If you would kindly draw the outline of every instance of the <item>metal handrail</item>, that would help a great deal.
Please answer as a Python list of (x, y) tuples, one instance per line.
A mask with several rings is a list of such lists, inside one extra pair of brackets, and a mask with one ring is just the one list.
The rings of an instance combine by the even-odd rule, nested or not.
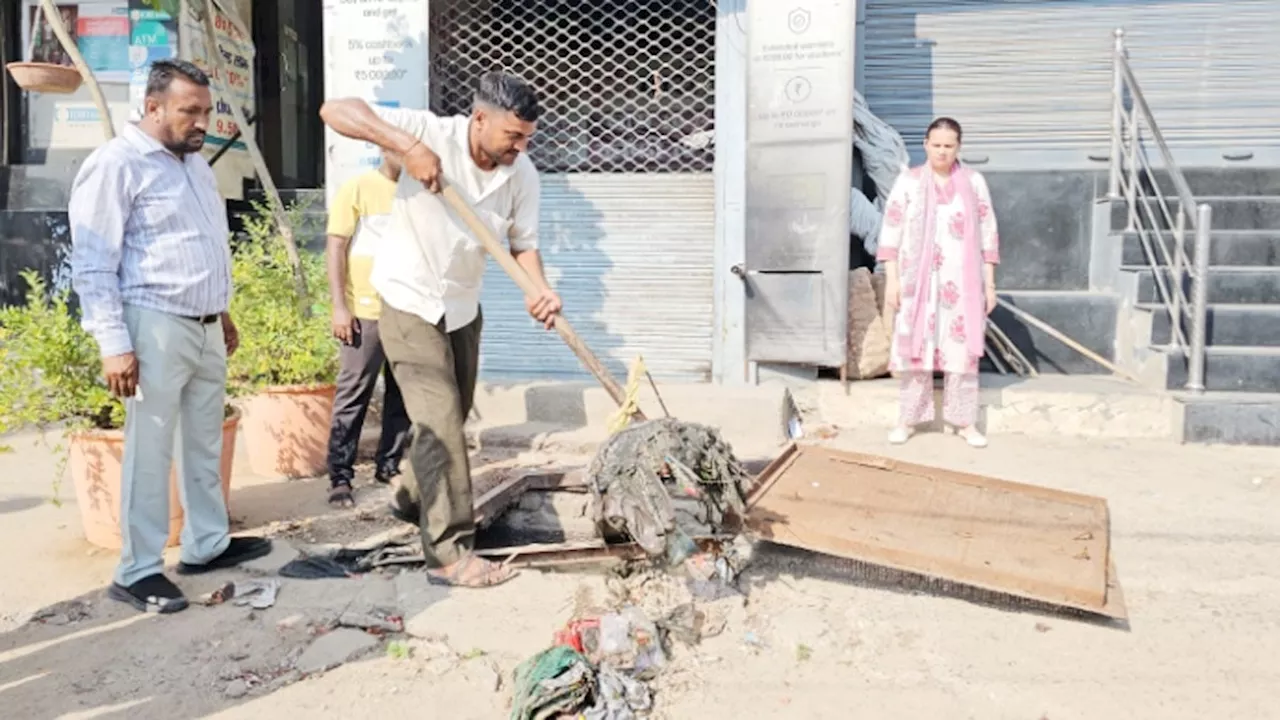
[[(1137, 234), (1151, 268), (1157, 291), (1171, 321), (1171, 345), (1185, 355), (1188, 365), (1188, 378), (1185, 388), (1192, 392), (1204, 392), (1204, 379), (1209, 261), (1212, 208), (1206, 204), (1199, 204), (1156, 122), (1127, 57), (1123, 29), (1116, 29), (1113, 56), (1113, 98), (1108, 198), (1125, 200), (1127, 208), (1126, 231)], [(1156, 175), (1142, 148), (1142, 128), (1144, 124), (1163, 161), (1177, 198), (1177, 216), (1171, 211)], [(1194, 259), (1187, 257), (1186, 234), (1188, 227), (1194, 232)], [(1154, 198), (1168, 228), (1163, 230), (1151, 203)], [(1192, 278), (1191, 298), (1187, 297), (1183, 282), (1185, 273)], [(1168, 264), (1172, 283), (1166, 283), (1160, 257)], [(1184, 314), (1188, 316), (1191, 337), (1188, 341), (1183, 326)], [(1165, 242), (1166, 234), (1172, 235), (1172, 253)], [(1149, 183), (1155, 193), (1147, 193), (1143, 181)], [(1131, 104), (1126, 108), (1126, 92)]]
[[(1145, 98), (1121, 45), (1117, 55), (1117, 64), (1128, 88), (1135, 107), (1146, 120), (1153, 139), (1170, 173), (1171, 178), (1180, 201), (1189, 207), (1195, 206), (1195, 198), (1185, 177), (1179, 168), (1170, 149), (1154, 119), (1154, 116)], [(1122, 40), (1123, 31), (1117, 31)]]

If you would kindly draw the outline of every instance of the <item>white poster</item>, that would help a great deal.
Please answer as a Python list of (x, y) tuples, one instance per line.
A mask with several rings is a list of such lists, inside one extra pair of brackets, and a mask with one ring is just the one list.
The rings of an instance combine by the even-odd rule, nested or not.
[[(255, 170), (243, 140), (235, 137), (239, 128), (234, 118), (230, 102), (238, 103), (246, 118), (255, 115), (254, 80), (254, 47), (251, 38), (246, 37), (220, 10), (215, 19), (215, 41), (226, 73), (219, 74), (210, 58), (206, 45), (203, 25), (188, 5), (181, 20), (179, 31), (182, 57), (191, 61), (209, 74), (219, 92), (215, 93), (215, 106), (206, 138), (204, 154), (209, 157), (230, 143), (231, 149), (223, 155), (213, 167), (221, 194), (228, 199), (240, 199), (243, 195), (243, 179), (254, 176)], [(246, 12), (241, 17), (246, 27), (250, 19)]]
[[(355, 97), (386, 106), (426, 109), (428, 97), (428, 24), (429, 0), (325, 0), (323, 8), (325, 40), (325, 99)], [(330, 202), (340, 185), (352, 176), (379, 164), (379, 149), (369, 144), (344, 138), (326, 128), (326, 203)]]

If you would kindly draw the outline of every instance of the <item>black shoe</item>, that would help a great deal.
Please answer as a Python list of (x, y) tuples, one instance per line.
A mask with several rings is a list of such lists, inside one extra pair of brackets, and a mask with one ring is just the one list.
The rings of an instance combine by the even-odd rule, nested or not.
[(401, 486), (394, 494), (389, 504), (390, 512), (397, 520), (420, 527), (420, 518), (421, 510), (419, 505), (411, 500), (407, 491)]
[(177, 567), (178, 574), (185, 575), (200, 574), (216, 570), (229, 568), (244, 562), (263, 557), (269, 554), (272, 549), (272, 542), (268, 539), (257, 537), (237, 537), (231, 538), (227, 548), (218, 556), (203, 564), (188, 564), (184, 562), (180, 562)]
[(394, 478), (402, 474), (396, 464), (386, 464), (378, 467), (375, 471), (375, 480), (380, 483), (385, 484), (390, 484)]
[(166, 614), (174, 613), (187, 608), (189, 604), (181, 590), (171, 581), (162, 574), (157, 573), (142, 579), (127, 587), (113, 582), (107, 591), (107, 596), (111, 599), (129, 604), (139, 611)]

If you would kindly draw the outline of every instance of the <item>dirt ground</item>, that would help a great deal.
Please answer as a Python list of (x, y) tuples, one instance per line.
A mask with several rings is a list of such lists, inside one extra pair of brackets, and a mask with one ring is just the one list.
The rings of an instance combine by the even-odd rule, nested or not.
[[(953, 597), (908, 592), (857, 578), (839, 561), (762, 545), (740, 582), (746, 594), (701, 605), (722, 631), (691, 648), (680, 647), (656, 687), (657, 718), (1176, 718), (1279, 717), (1280, 657), (1280, 451), (1182, 446), (1156, 441), (1109, 442), (996, 435), (989, 449), (975, 452), (953, 436), (927, 435), (891, 449), (879, 433), (857, 432), (826, 439), (826, 444), (1106, 497), (1113, 517), (1113, 553), (1131, 616), (1127, 626), (1011, 610)], [(525, 573), (505, 587), (486, 591), (447, 591), (426, 585), (417, 573), (338, 580), (285, 580), (275, 606), (262, 612), (232, 605), (198, 606), (172, 617), (143, 616), (102, 596), (114, 564), (113, 552), (92, 549), (81, 537), (74, 503), (57, 508), (46, 502), (51, 461), (47, 453), (25, 450), (0, 460), (0, 707), (5, 718), (341, 718), (352, 720), (433, 715), (444, 707), (452, 718), (506, 718), (514, 665), (545, 647), (577, 606), (601, 601), (619, 587), (600, 573)], [(322, 480), (285, 482), (241, 476), (232, 499), (238, 529), (271, 531), (280, 539), (281, 552), (255, 565), (260, 573), (279, 566), (292, 546), (357, 540), (400, 528), (382, 514), (379, 489), (365, 489), (355, 511), (329, 511)], [(351, 632), (334, 637), (366, 652), (336, 669), (304, 676), (296, 670), (318, 633), (345, 613), (393, 606), (403, 613), (407, 632), (387, 640)], [(647, 603), (678, 602), (671, 582), (631, 580), (630, 591)], [(249, 578), (254, 568), (179, 582), (192, 598), (228, 580)]]

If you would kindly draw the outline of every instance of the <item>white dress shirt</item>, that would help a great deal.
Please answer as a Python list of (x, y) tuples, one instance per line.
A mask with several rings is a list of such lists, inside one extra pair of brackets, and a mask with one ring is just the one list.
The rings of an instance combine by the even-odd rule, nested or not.
[(225, 205), (218, 193), (212, 168), (197, 152), (180, 159), (135, 125), (127, 124), (120, 135), (94, 151), (80, 168), (72, 187), (68, 211), (73, 248), (71, 258), (73, 287), (79, 296), (85, 329), (95, 338), (104, 357), (125, 353), (133, 348), (123, 317), (123, 306), (127, 304), (185, 317), (199, 317), (227, 311), (231, 293), (229, 234)]
[[(483, 245), (440, 199), (407, 173), (401, 173), (387, 234), (374, 261), (371, 283), (390, 307), (417, 315), (433, 325), (444, 319), (446, 333), (473, 323), (478, 314), (482, 278), (486, 261)], [(416, 137), (440, 157), (444, 176), (500, 238), (506, 238), (512, 251), (536, 250), (538, 237), (539, 177), (531, 160), (523, 152), (512, 166), (499, 166), (491, 171), (482, 171), (472, 159), (468, 140), (469, 116), (441, 118), (427, 111), (380, 107), (373, 108), (383, 120)]]

